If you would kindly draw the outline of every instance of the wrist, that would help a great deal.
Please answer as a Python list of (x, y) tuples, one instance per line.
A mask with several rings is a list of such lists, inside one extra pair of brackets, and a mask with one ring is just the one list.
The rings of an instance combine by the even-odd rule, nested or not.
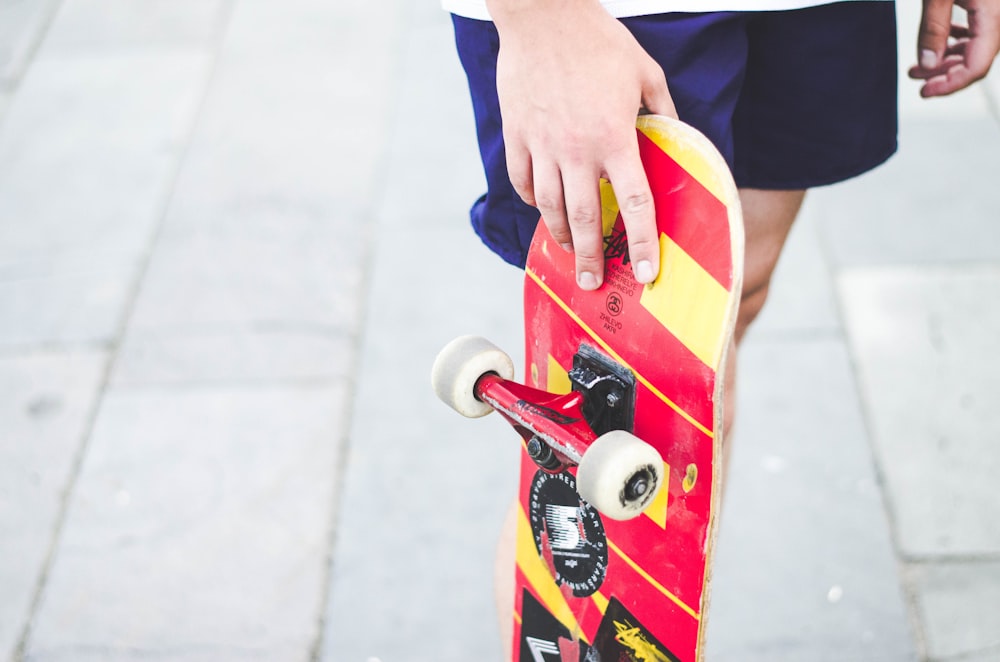
[(533, 29), (550, 29), (546, 26), (564, 27), (578, 21), (595, 9), (610, 18), (599, 0), (486, 0), (487, 8), (498, 30), (502, 33), (508, 30)]

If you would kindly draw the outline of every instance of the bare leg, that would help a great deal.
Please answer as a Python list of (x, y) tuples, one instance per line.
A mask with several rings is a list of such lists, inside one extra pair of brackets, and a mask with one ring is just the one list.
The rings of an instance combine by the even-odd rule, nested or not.
[[(772, 276), (782, 249), (805, 196), (805, 191), (771, 191), (755, 189), (740, 189), (740, 196), (743, 212), (746, 240), (743, 291), (732, 345), (728, 354), (725, 368), (724, 439), (728, 440), (735, 420), (735, 407), (737, 348), (748, 328), (761, 311), (766, 300)], [(731, 449), (729, 442), (724, 440), (722, 475), (726, 475)]]
[(504, 655), (503, 660), (512, 660), (514, 601), (514, 586), (517, 512), (519, 507), (519, 502), (515, 500), (511, 505), (504, 520), (499, 538), (494, 578), (497, 611), (502, 648)]
[[(806, 191), (768, 191), (752, 189), (741, 189), (740, 194), (746, 233), (746, 247), (743, 290), (733, 344), (727, 357), (724, 413), (724, 430), (731, 430), (734, 418), (736, 359), (736, 348), (751, 323), (760, 312), (766, 299), (772, 274), (789, 231), (803, 201)], [(506, 660), (511, 660), (514, 574), (517, 510), (519, 506), (516, 501), (510, 509), (504, 523), (498, 547), (495, 582), (501, 639)], [(728, 463), (730, 446), (727, 442), (723, 451), (723, 477)]]

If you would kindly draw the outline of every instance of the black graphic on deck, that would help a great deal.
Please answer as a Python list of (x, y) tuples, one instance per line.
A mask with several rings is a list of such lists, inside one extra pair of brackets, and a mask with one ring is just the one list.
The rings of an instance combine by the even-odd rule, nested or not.
[(604, 254), (606, 259), (611, 260), (621, 258), (621, 265), (629, 265), (630, 259), (626, 233), (623, 225), (616, 225), (612, 232), (604, 238)]
[(680, 662), (678, 658), (657, 640), (616, 598), (612, 596), (593, 643), (593, 650), (598, 653), (593, 659), (605, 662)]
[(599, 658), (594, 658), (591, 650), (584, 642), (572, 642), (571, 632), (545, 609), (528, 591), (523, 590), (522, 621), (519, 662), (577, 662), (573, 660), (562, 660), (560, 653), (560, 644), (566, 649), (579, 648), (579, 662), (599, 662)]
[(557, 583), (570, 587), (576, 597), (585, 597), (597, 592), (604, 580), (608, 562), (608, 550), (603, 524), (597, 511), (578, 496), (574, 477), (569, 473), (550, 474), (540, 470), (534, 477), (530, 491), (529, 516), (537, 551), (543, 559), (551, 560)]

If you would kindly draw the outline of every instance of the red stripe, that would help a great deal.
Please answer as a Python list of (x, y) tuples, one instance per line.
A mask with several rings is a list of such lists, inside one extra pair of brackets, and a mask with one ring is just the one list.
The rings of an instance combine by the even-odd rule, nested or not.
[(727, 290), (731, 289), (732, 279), (732, 265), (728, 217), (725, 205), (687, 172), (643, 133), (638, 132), (640, 152), (655, 202), (658, 226)]

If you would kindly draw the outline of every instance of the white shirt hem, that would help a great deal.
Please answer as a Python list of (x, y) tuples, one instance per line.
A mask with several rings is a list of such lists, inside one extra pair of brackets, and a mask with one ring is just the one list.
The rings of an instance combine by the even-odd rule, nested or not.
[[(717, 11), (759, 11), (792, 10), (850, 0), (602, 0), (602, 4), (615, 17), (619, 18), (672, 12), (689, 13)], [(468, 18), (480, 20), (491, 20), (485, 4), (482, 0), (442, 0), (442, 7), (449, 12)]]

